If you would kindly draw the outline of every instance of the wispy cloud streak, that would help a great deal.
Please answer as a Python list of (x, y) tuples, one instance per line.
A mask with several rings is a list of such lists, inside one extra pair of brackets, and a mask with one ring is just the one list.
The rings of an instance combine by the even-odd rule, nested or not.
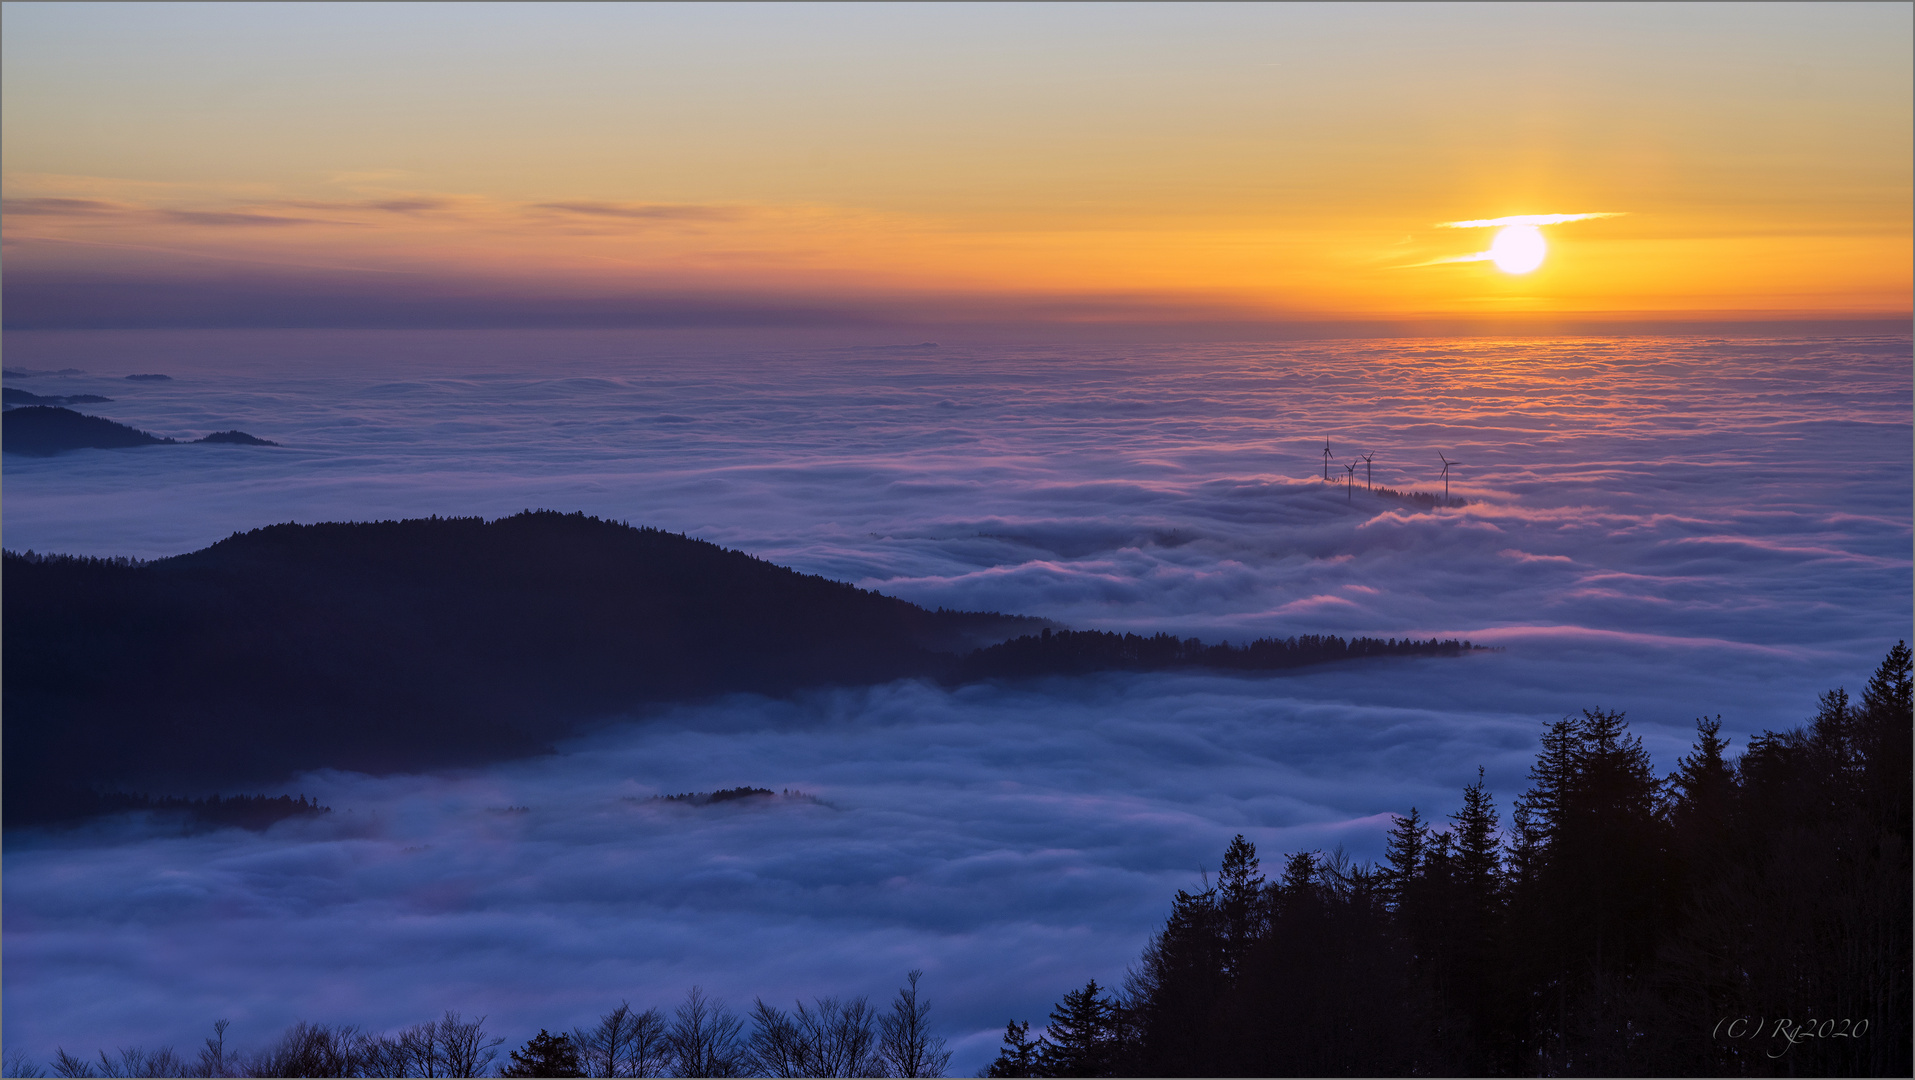
[(1593, 212), (1589, 213), (1529, 215), (1518, 215), (1489, 219), (1481, 219), (1436, 223), (1435, 228), (1497, 228), (1514, 225), (1553, 225), (1577, 221), (1625, 216), (1627, 212)]

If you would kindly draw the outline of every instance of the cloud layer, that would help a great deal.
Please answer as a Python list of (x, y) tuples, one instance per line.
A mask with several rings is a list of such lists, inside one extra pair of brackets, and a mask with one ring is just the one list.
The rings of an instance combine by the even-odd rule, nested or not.
[[(1073, 982), (1117, 979), (1176, 890), (1241, 830), (1269, 853), (1340, 843), (1374, 856), (1388, 811), (1448, 812), (1480, 763), (1503, 805), (1521, 785), (1541, 723), (1581, 707), (1625, 708), (1667, 768), (1697, 714), (1720, 712), (1734, 735), (1799, 722), (1821, 688), (1858, 684), (1909, 621), (1910, 383), (1907, 339), (1794, 341), (1648, 340), (1329, 342), (1266, 347), (839, 348), (697, 343), (625, 334), (227, 334), (9, 334), (10, 366), (73, 373), (7, 381), (39, 393), (106, 393), (101, 415), (175, 438), (236, 427), (285, 444), (282, 450), (188, 446), (7, 461), (6, 546), (145, 557), (184, 551), (265, 522), (574, 509), (674, 529), (927, 604), (1042, 614), (1082, 628), (1174, 630), (1212, 638), (1312, 632), (1470, 637), (1508, 650), (1464, 660), (1347, 667), (1269, 679), (1157, 675), (946, 691), (910, 684), (772, 702), (742, 698), (620, 720), (551, 758), (444, 778), (303, 777), (296, 786), (340, 809), (331, 820), (252, 834), (162, 837), (131, 825), (8, 844), (5, 877), (9, 1043), (37, 1051), (191, 1039), (206, 1021), (230, 1015), (243, 1042), (298, 1017), (390, 1025), (453, 1008), (490, 1013), (512, 1037), (583, 1020), (622, 998), (663, 1005), (694, 981), (729, 996), (889, 992), (907, 967), (922, 966), (966, 1072), (984, 1062), (1007, 1014), (1034, 1019)], [(1373, 450), (1375, 485), (1440, 493), (1436, 452), (1469, 463), (1451, 477), (1464, 508), (1437, 510), (1320, 479), (1325, 439), (1338, 459)], [(804, 790), (823, 800), (694, 809), (627, 800), (743, 784)], [(129, 384), (121, 375), (154, 370), (173, 381)]]

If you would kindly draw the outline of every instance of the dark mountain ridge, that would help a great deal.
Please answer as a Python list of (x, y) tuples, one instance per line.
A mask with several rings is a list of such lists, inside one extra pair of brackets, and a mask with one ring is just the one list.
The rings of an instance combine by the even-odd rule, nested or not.
[(96, 395), (83, 394), (73, 395), (39, 395), (9, 387), (0, 388), (0, 403), (9, 406), (39, 405), (52, 406), (63, 406), (75, 404), (87, 404), (110, 403), (112, 399)]
[(256, 783), (323, 766), (376, 773), (473, 764), (539, 752), (584, 722), (654, 703), (734, 692), (780, 694), (806, 687), (867, 684), (914, 676), (949, 680), (1190, 666), (1271, 668), (1359, 656), (1457, 652), (1465, 644), (1304, 638), (1233, 649), (1159, 636), (1052, 633), (1046, 620), (990, 613), (935, 611), (677, 534), (541, 510), (492, 521), (470, 518), (272, 526), (233, 536), (198, 552), (149, 562), (6, 553), (4, 557), (4, 810), (9, 826), (105, 810), (101, 792)]
[[(9, 453), (48, 456), (79, 449), (109, 449), (157, 445), (178, 445), (180, 440), (158, 436), (106, 419), (47, 404), (30, 404), (8, 409), (0, 420), (0, 448)], [(199, 443), (225, 443), (268, 447), (279, 445), (236, 430), (216, 433), (188, 442)]]

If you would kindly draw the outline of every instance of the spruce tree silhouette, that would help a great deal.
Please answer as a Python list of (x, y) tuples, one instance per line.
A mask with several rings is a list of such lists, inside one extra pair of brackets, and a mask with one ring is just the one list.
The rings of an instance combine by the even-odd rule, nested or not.
[(506, 1077), (580, 1077), (585, 1075), (581, 1069), (576, 1047), (567, 1034), (552, 1035), (542, 1028), (538, 1034), (526, 1042), (523, 1047), (510, 1053), (509, 1063), (499, 1074)]

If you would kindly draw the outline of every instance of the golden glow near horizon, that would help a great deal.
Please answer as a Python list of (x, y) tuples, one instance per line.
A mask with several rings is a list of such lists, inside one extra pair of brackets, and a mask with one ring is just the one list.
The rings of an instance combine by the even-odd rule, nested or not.
[[(431, 282), (629, 294), (660, 290), (839, 300), (956, 298), (1063, 319), (1596, 311), (1902, 312), (1911, 306), (1911, 19), (1908, 5), (1069, 5), (610, 5), (88, 5), (7, 3), (0, 45), (0, 185), (9, 280), (203, 278), (245, 273), (367, 275), (400, 290)], [(1464, 251), (1454, 230), (1501, 230)]]

